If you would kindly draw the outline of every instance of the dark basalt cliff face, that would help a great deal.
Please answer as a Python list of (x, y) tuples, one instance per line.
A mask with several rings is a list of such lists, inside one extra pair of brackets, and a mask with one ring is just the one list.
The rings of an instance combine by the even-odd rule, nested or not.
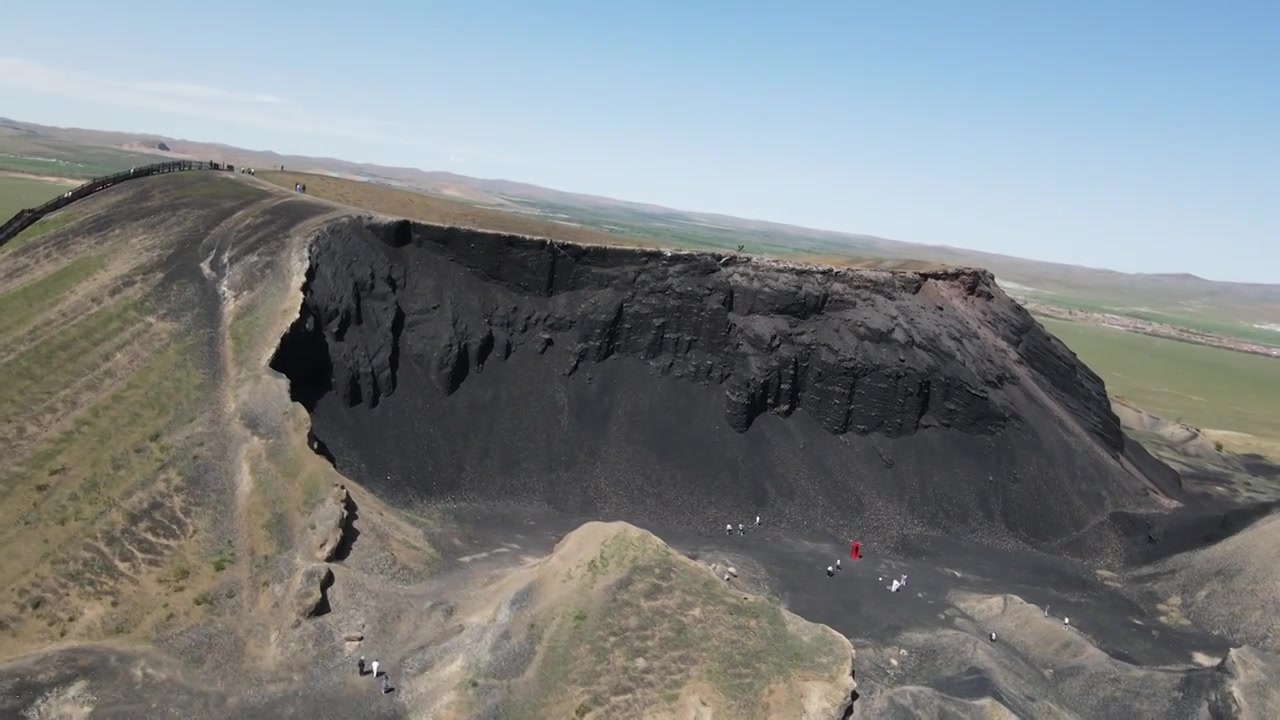
[(293, 395), (312, 411), (315, 435), (332, 451), (342, 471), (407, 497), (532, 500), (576, 512), (704, 522), (765, 507), (795, 523), (991, 527), (1046, 541), (1142, 497), (1140, 481), (1120, 466), (1127, 447), (1101, 381), (980, 270), (915, 273), (825, 269), (712, 255), (572, 245), (451, 228), (348, 217), (325, 226), (314, 239), (300, 316), (282, 341), (272, 365), (290, 378)]

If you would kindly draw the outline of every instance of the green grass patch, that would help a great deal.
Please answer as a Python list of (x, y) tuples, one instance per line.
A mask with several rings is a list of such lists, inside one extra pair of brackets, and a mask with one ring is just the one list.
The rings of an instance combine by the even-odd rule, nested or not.
[(13, 251), (46, 234), (61, 228), (77, 220), (79, 216), (73, 212), (64, 209), (38, 221), (18, 234), (0, 249), (0, 254)]
[(183, 192), (185, 197), (196, 198), (244, 201), (251, 199), (258, 199), (266, 197), (266, 191), (257, 186), (238, 180), (232, 176), (210, 177), (210, 173), (202, 171), (192, 171), (185, 173), (180, 173), (187, 185)]
[(253, 478), (253, 500), (246, 508), (249, 518), (249, 527), (255, 529), (251, 537), (253, 553), (266, 557), (274, 557), (287, 546), (294, 529), (292, 514), (285, 511), (291, 505), (284, 498), (288, 488), (283, 487), (284, 481), (275, 468), (261, 453), (253, 452), (249, 457), (250, 468)]
[(275, 315), (287, 289), (282, 285), (275, 285), (257, 290), (240, 303), (236, 313), (231, 322), (229, 330), (234, 360), (238, 367), (245, 368), (254, 358), (254, 351), (263, 349), (264, 334)]
[(1122, 331), (1091, 324), (1042, 318), (1039, 322), (1065, 343), (1091, 368), (1103, 378), (1110, 394), (1126, 398), (1145, 410), (1168, 420), (1180, 421), (1199, 427), (1246, 433), (1273, 439), (1280, 438), (1280, 360), (1266, 357)]
[(57, 476), (57, 482), (23, 518), (23, 524), (41, 524), (69, 517), (81, 521), (110, 505), (108, 498), (125, 485), (155, 475), (169, 460), (173, 448), (168, 438), (169, 432), (194, 420), (206, 407), (210, 379), (195, 359), (195, 339), (183, 338), (173, 343), (137, 370), (116, 390), (81, 412), (67, 431), (46, 441), (23, 467), (5, 477), (4, 490), (12, 492), (33, 484), (39, 478)]
[(235, 550), (228, 545), (221, 548), (215, 553), (210, 562), (213, 570), (218, 573), (222, 572), (235, 563)]
[(43, 277), (20, 286), (0, 297), (0, 338), (5, 338), (14, 332), (30, 325), (41, 315), (56, 305), (63, 295), (101, 269), (107, 263), (104, 255), (94, 255), (80, 258)]
[(310, 461), (315, 455), (305, 446), (305, 430), (295, 427), (286, 428), (287, 442), (271, 442), (266, 444), (265, 457), (283, 483), (289, 487), (292, 495), (291, 500), (301, 512), (309, 512), (322, 502), (331, 490), (335, 477), (325, 464)]
[(54, 159), (49, 159), (8, 154), (0, 154), (0, 170), (13, 172), (61, 177), (86, 181), (98, 177), (110, 175), (133, 166), (128, 164), (109, 162), (76, 162)]
[(1152, 310), (1127, 309), (1119, 314), (1158, 323), (1162, 323), (1197, 331), (1216, 334), (1274, 347), (1280, 347), (1280, 332), (1271, 331), (1250, 325), (1203, 317), (1196, 317), (1185, 314), (1164, 312)]
[(1211, 333), (1258, 344), (1280, 347), (1280, 333), (1267, 330), (1229, 317), (1229, 312), (1215, 308), (1199, 314), (1188, 310), (1159, 307), (1134, 306), (1134, 299), (1124, 299), (1100, 297), (1084, 297), (1061, 294), (1035, 293), (1026, 297), (1030, 301), (1079, 311), (1113, 315), (1169, 325), (1193, 331)]
[(836, 255), (853, 259), (860, 257), (859, 250), (865, 248), (851, 241), (828, 241), (816, 236), (779, 237), (774, 233), (738, 228), (726, 228), (691, 221), (684, 213), (646, 212), (623, 208), (595, 208), (548, 202), (531, 202), (508, 198), (509, 202), (521, 206), (534, 217), (577, 223), (615, 235), (646, 240), (665, 247), (697, 251), (732, 252), (740, 245), (749, 253), (785, 258), (793, 258), (809, 254)]
[(122, 349), (121, 344), (129, 341), (129, 331), (141, 323), (144, 317), (140, 300), (131, 300), (108, 306), (81, 318), (77, 322), (46, 338), (0, 365), (0, 384), (7, 389), (0, 401), (0, 422), (12, 421), (19, 415), (41, 406), (74, 383), (90, 374), (104, 363), (103, 350), (110, 352)]
[(71, 190), (72, 186), (54, 183), (34, 178), (24, 178), (5, 176), (0, 176), (0, 222), (6, 221), (21, 210), (39, 206), (56, 197)]
[(168, 588), (172, 592), (180, 592), (185, 588), (185, 584), (190, 578), (192, 574), (192, 568), (185, 558), (177, 557), (172, 560), (165, 572), (157, 577), (157, 581)]
[(156, 354), (110, 393), (84, 408), (59, 432), (44, 439), (29, 458), (0, 468), (0, 490), (6, 497), (5, 509), (0, 512), (0, 542), (15, 550), (0, 558), (0, 577), (16, 578), (67, 556), (68, 547), (76, 546), (104, 522), (120, 522), (126, 515), (122, 502), (130, 493), (155, 482), (161, 475), (184, 471), (189, 455), (174, 434), (184, 430), (208, 408), (209, 377), (198, 361), (197, 339), (181, 337)]
[(87, 145), (46, 137), (0, 136), (0, 170), (58, 177), (65, 177), (85, 180), (112, 174), (135, 167), (165, 161), (166, 157), (108, 147)]

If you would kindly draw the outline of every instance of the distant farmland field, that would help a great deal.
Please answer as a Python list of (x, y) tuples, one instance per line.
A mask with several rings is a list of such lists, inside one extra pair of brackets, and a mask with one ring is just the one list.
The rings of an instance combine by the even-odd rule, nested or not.
[(1250, 434), (1271, 441), (1280, 441), (1280, 359), (1237, 352), (1117, 330), (1098, 325), (1041, 318), (1040, 323), (1062, 340), (1105, 381), (1110, 394), (1128, 399), (1143, 409), (1169, 420), (1179, 420), (1198, 427)]
[(0, 222), (4, 222), (20, 210), (40, 205), (56, 196), (69, 190), (70, 186), (34, 179), (9, 176), (0, 176)]

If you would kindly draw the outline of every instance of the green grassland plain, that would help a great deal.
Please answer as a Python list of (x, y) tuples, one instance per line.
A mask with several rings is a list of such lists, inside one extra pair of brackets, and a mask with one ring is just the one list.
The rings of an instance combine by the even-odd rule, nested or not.
[[(1108, 314), (1165, 324), (1194, 331), (1210, 333), (1273, 347), (1280, 347), (1280, 332), (1262, 327), (1257, 323), (1244, 320), (1229, 307), (1187, 307), (1188, 303), (1178, 300), (1146, 300), (1115, 295), (1107, 296), (1079, 290), (1050, 293), (1027, 294), (1026, 300), (1067, 309), (1093, 313)], [(1260, 316), (1259, 320), (1272, 319)]]
[(120, 148), (88, 147), (47, 138), (35, 138), (23, 135), (0, 135), (0, 171), (52, 177), (61, 177), (84, 180), (111, 174), (137, 166), (164, 161), (163, 156), (131, 151)]
[(6, 221), (20, 210), (38, 206), (71, 189), (69, 185), (63, 185), (34, 178), (0, 175), (0, 222)]
[(1134, 333), (1094, 324), (1039, 318), (1042, 324), (1065, 343), (1105, 381), (1110, 395), (1122, 397), (1149, 412), (1168, 420), (1180, 421), (1201, 428), (1245, 434), (1280, 443), (1280, 360), (1273, 358)]

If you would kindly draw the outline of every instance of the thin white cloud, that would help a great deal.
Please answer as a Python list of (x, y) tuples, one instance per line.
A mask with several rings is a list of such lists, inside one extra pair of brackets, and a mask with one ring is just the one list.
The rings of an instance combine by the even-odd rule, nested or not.
[(315, 112), (285, 98), (261, 92), (243, 92), (185, 82), (132, 81), (66, 70), (26, 58), (0, 57), (0, 85), (29, 92), (150, 111), (189, 116), (246, 127), (291, 132), (366, 139), (372, 134), (399, 134), (407, 129), (402, 124), (375, 119)]
[(74, 100), (191, 117), (249, 128), (355, 139), (426, 150), (449, 162), (489, 161), (501, 164), (528, 165), (522, 158), (502, 156), (449, 142), (423, 123), (409, 123), (366, 116), (323, 112), (305, 107), (290, 99), (266, 92), (235, 90), (182, 81), (134, 81), (63, 69), (43, 62), (26, 58), (0, 56), (0, 86), (27, 92), (58, 96)]
[(144, 82), (135, 84), (139, 90), (155, 93), (164, 96), (258, 104), (280, 104), (288, 101), (275, 95), (263, 93), (244, 93), (225, 90), (220, 88), (197, 84), (182, 82)]

